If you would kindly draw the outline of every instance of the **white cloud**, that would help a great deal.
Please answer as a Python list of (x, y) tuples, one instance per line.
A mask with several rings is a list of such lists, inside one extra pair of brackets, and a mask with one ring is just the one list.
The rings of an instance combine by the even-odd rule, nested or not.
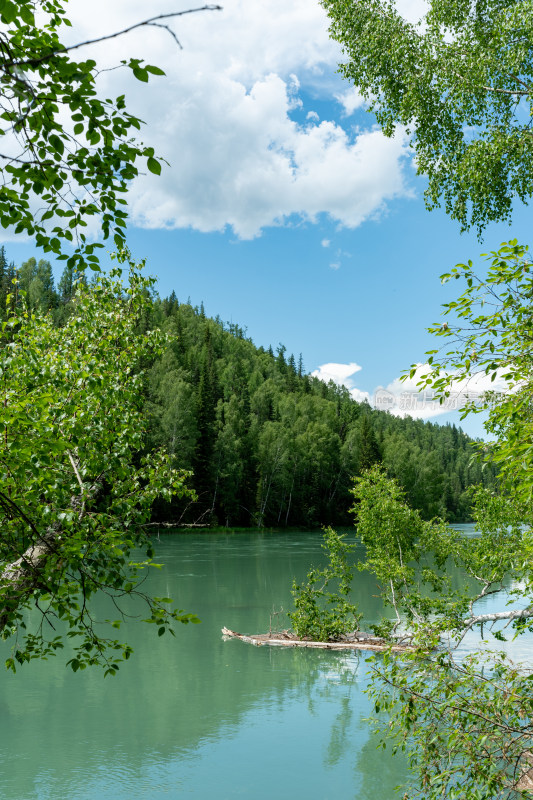
[(428, 420), (463, 408), (468, 400), (475, 401), (488, 391), (499, 393), (506, 393), (510, 391), (509, 384), (503, 379), (501, 370), (494, 381), (484, 373), (477, 373), (467, 379), (451, 381), (450, 396), (441, 405), (430, 388), (422, 391), (418, 384), (430, 370), (429, 364), (419, 364), (414, 376), (403, 381), (397, 377), (385, 387), (379, 385), (372, 394), (356, 387), (353, 376), (363, 368), (356, 363), (352, 362), (348, 364), (336, 363), (325, 363), (310, 374), (327, 383), (331, 380), (337, 385), (346, 387), (353, 399), (359, 402), (368, 401), (375, 409), (387, 411), (395, 416), (404, 417), (408, 416), (418, 419)]
[(317, 112), (313, 111), (309, 111), (306, 116), (307, 120), (319, 122), (320, 118)]
[(330, 268), (336, 271), (339, 270), (341, 265), (340, 262), (333, 262), (329, 264)]
[(327, 248), (330, 246), (331, 242), (329, 239), (323, 239), (321, 242), (321, 246), (325, 248)]
[[(383, 207), (386, 200), (406, 193), (400, 163), (404, 148), (403, 138), (387, 139), (378, 131), (365, 132), (352, 140), (340, 126), (328, 121), (303, 129), (288, 117), (289, 99), (284, 81), (279, 76), (269, 75), (246, 92), (244, 87), (221, 76), (217, 81), (221, 91), (214, 93), (201, 81), (186, 108), (176, 107), (167, 113), (162, 129), (166, 134), (155, 134), (155, 146), (174, 166), (156, 180), (151, 176), (139, 181), (131, 192), (133, 219), (147, 227), (192, 227), (201, 231), (223, 230), (227, 224), (242, 238), (253, 238), (264, 226), (281, 224), (294, 213), (313, 222), (323, 212), (348, 227), (356, 227)], [(177, 163), (176, 153), (187, 153), (182, 163)]]
[[(152, 79), (148, 88), (132, 79), (125, 70), (103, 73), (101, 79), (105, 96), (126, 92), (129, 110), (148, 122), (141, 137), (172, 165), (158, 178), (147, 174), (136, 181), (130, 194), (133, 223), (150, 228), (190, 227), (200, 231), (221, 231), (229, 225), (240, 238), (253, 238), (266, 226), (286, 224), (292, 215), (314, 222), (321, 213), (350, 228), (379, 213), (390, 199), (408, 194), (402, 171), (402, 159), (407, 153), (403, 136), (387, 140), (378, 130), (348, 131), (332, 119), (311, 125), (297, 125), (290, 114), (300, 103), (299, 86), (332, 97), (341, 84), (334, 72), (340, 57), (339, 47), (328, 38), (328, 21), (321, 5), (304, 0), (226, 0), (223, 11), (192, 14), (171, 23), (184, 47), (182, 52), (163, 30), (152, 27), (93, 48), (90, 52), (104, 67), (134, 55), (163, 68), (168, 77)], [(74, 24), (73, 41), (116, 30), (147, 17), (146, 4), (136, 0), (94, 1), (88, 14), (86, 2), (71, 0), (68, 10)], [(155, 13), (166, 13), (181, 7), (172, 0), (158, 0)], [(339, 94), (346, 109), (357, 107), (354, 89)]]
[(353, 399), (359, 402), (369, 401), (370, 397), (369, 393), (358, 389), (354, 384), (353, 376), (363, 368), (354, 361), (348, 364), (336, 363), (332, 362), (321, 365), (310, 374), (328, 384), (330, 380), (339, 386), (345, 386), (349, 391)]
[(356, 88), (352, 87), (343, 92), (335, 94), (335, 99), (342, 105), (346, 116), (350, 116), (357, 110), (365, 107), (366, 102), (363, 96), (358, 91)]
[(365, 402), (370, 402), (370, 394), (367, 392), (359, 389), (353, 386), (349, 391), (351, 396), (353, 400), (360, 403)]
[(414, 376), (403, 381), (399, 378), (395, 379), (385, 387), (378, 387), (373, 394), (372, 402), (373, 406), (379, 409), (388, 411), (393, 415), (402, 417), (409, 416), (420, 419), (431, 419), (463, 408), (468, 401), (476, 401), (489, 391), (500, 393), (506, 393), (510, 391), (509, 383), (503, 379), (502, 374), (505, 370), (500, 371), (495, 381), (491, 381), (491, 376), (484, 373), (475, 373), (466, 379), (458, 380), (453, 380), (449, 387), (450, 395), (441, 402), (435, 399), (435, 392), (429, 387), (422, 391), (418, 384), (430, 370), (430, 365), (420, 363)]
[(310, 374), (326, 382), (332, 380), (339, 385), (347, 385), (348, 379), (356, 373), (362, 370), (362, 367), (355, 362), (351, 362), (347, 364), (331, 362), (320, 366)]
[(395, 4), (398, 11), (404, 18), (405, 20), (414, 24), (420, 22), (427, 12), (429, 8), (428, 0), (396, 0)]

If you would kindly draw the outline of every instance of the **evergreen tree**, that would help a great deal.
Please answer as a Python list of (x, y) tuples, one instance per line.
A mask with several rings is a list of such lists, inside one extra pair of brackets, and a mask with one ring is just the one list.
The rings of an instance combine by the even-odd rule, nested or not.
[(193, 465), (194, 473), (194, 485), (202, 505), (209, 509), (213, 509), (214, 499), (213, 475), (214, 471), (213, 459), (216, 434), (215, 428), (216, 410), (216, 380), (213, 359), (212, 337), (209, 325), (205, 328), (204, 346), (202, 352), (200, 373), (197, 396), (197, 415), (198, 437)]
[(381, 454), (372, 425), (370, 421), (370, 415), (367, 413), (362, 415), (360, 434), (359, 465), (359, 471), (370, 469), (374, 464), (381, 462)]
[(170, 299), (160, 301), (150, 324), (161, 324), (168, 337), (168, 351), (152, 368), (146, 410), (152, 445), (163, 445), (172, 453), (178, 467), (193, 468), (198, 503), (179, 501), (157, 508), (157, 519), (187, 522), (212, 521), (216, 518), (224, 525), (254, 525), (259, 522), (265, 526), (347, 524), (353, 475), (381, 460), (386, 473), (397, 479), (425, 519), (439, 514), (458, 521), (467, 521), (471, 509), (467, 489), (474, 482), (494, 486), (496, 472), (490, 464), (482, 473), (470, 463), (474, 447), (461, 430), (408, 418), (399, 419), (354, 401), (346, 389), (304, 374), (299, 378), (292, 356), (285, 360), (285, 348), (281, 349), (282, 358), (254, 346), (237, 324), (226, 326), (206, 318), (188, 304), (179, 305)]

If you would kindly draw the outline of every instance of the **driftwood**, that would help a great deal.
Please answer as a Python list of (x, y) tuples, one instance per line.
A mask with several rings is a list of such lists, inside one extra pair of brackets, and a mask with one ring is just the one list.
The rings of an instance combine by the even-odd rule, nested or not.
[(211, 527), (209, 523), (192, 523), (170, 522), (152, 522), (146, 523), (139, 527), (146, 528), (166, 528), (173, 529), (184, 528), (186, 529), (201, 528), (203, 529)]
[(365, 634), (354, 634), (353, 638), (348, 637), (344, 640), (328, 642), (312, 641), (304, 639), (299, 639), (293, 634), (288, 631), (277, 633), (250, 635), (241, 634), (224, 627), (221, 632), (225, 638), (235, 638), (259, 646), (267, 645), (276, 646), (315, 648), (333, 650), (361, 650), (382, 651), (389, 650), (393, 652), (405, 652), (412, 649), (408, 645), (396, 644), (391, 644), (380, 638)]

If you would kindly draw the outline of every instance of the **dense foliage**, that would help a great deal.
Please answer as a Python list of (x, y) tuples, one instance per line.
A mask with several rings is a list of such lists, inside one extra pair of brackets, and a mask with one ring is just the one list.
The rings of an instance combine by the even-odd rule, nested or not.
[[(160, 351), (164, 343), (162, 335), (138, 328), (150, 307), (150, 283), (132, 265), (127, 283), (123, 285), (120, 268), (86, 288), (81, 281), (73, 298), (71, 312), (64, 326), (55, 325), (51, 315), (28, 313), (25, 295), (20, 293), (1, 328), (0, 367), (0, 433), (2, 445), (0, 459), (0, 636), (13, 641), (13, 656), (7, 662), (10, 667), (54, 652), (70, 639), (69, 663), (74, 670), (99, 663), (113, 674), (121, 658), (128, 658), (132, 648), (116, 638), (115, 628), (120, 627), (123, 601), (131, 611), (131, 597), (144, 600), (143, 615), (163, 633), (176, 621), (189, 622), (193, 617), (173, 609), (166, 598), (149, 598), (139, 585), (142, 571), (151, 564), (152, 547), (141, 526), (149, 520), (155, 498), (191, 494), (185, 487), (185, 472), (174, 469), (163, 451), (146, 452), (145, 427), (142, 414), (143, 364)], [(114, 619), (110, 638), (93, 612), (91, 598), (102, 591), (108, 594)]]
[[(125, 195), (129, 184), (143, 168), (160, 175), (161, 166), (152, 149), (135, 140), (143, 121), (128, 112), (124, 96), (113, 98), (102, 96), (99, 90), (99, 69), (95, 60), (87, 56), (87, 45), (121, 35), (119, 30), (91, 42), (65, 43), (65, 34), (72, 25), (66, 14), (67, 0), (0, 0), (0, 86), (0, 135), (2, 139), (0, 158), (0, 226), (30, 236), (45, 253), (52, 252), (74, 269), (89, 265), (98, 270), (97, 249), (104, 245), (87, 236), (88, 223), (95, 222), (104, 239), (111, 239), (118, 248), (124, 247), (127, 215)], [(147, 83), (151, 76), (164, 74), (160, 68), (144, 63), (142, 59), (130, 58), (112, 67), (129, 69), (137, 80)], [(127, 30), (148, 25), (169, 29), (160, 15), (131, 26)], [(216, 7), (205, 6), (164, 15), (165, 19)], [(80, 48), (84, 56), (76, 60)]]
[[(280, 346), (276, 352), (255, 347), (238, 326), (207, 318), (203, 309), (178, 302), (175, 297), (156, 301), (142, 320), (140, 330), (159, 328), (170, 341), (162, 357), (151, 362), (145, 383), (144, 413), (151, 448), (163, 447), (171, 454), (175, 467), (194, 471), (191, 483), (199, 497), (197, 502), (175, 500), (155, 505), (156, 521), (237, 526), (314, 526), (352, 523), (348, 511), (352, 476), (380, 461), (389, 475), (398, 479), (412, 505), (427, 519), (437, 515), (452, 520), (467, 521), (470, 513), (469, 487), (476, 484), (494, 485), (494, 470), (482, 470), (474, 459), (473, 442), (456, 426), (441, 426), (408, 418), (400, 419), (352, 400), (347, 389), (305, 375), (301, 357), (298, 362)], [(27, 292), (17, 302), (34, 311), (49, 309), (56, 324), (61, 325), (70, 313), (73, 275), (68, 266), (55, 290), (49, 262), (31, 259), (18, 269), (8, 265), (4, 250), (0, 250), (0, 292), (3, 277), (18, 273), (18, 290)]]
[(206, 318), (202, 310), (172, 299), (163, 300), (155, 310), (157, 322), (172, 340), (163, 358), (154, 365), (150, 376), (148, 409), (153, 445), (165, 445), (175, 456), (177, 466), (194, 469), (193, 484), (200, 500), (186, 509), (181, 503), (158, 509), (159, 517), (182, 522), (213, 522), (223, 525), (308, 526), (352, 523), (348, 511), (353, 476), (380, 460), (390, 475), (398, 479), (413, 506), (427, 518), (439, 515), (454, 520), (468, 519), (470, 504), (467, 488), (477, 483), (494, 484), (494, 471), (483, 471), (473, 457), (472, 441), (456, 426), (440, 426), (408, 418), (400, 419), (352, 400), (347, 389), (304, 375), (303, 364), (279, 346), (276, 353), (255, 347), (238, 327)]
[(531, 0), (482, 0), (475, 2), (456, 0), (431, 0), (420, 9), (422, 19), (417, 23), (405, 19), (392, 0), (321, 0), (331, 20), (330, 34), (342, 45), (346, 58), (339, 71), (359, 89), (386, 135), (405, 131), (416, 154), (417, 171), (430, 179), (425, 201), (430, 209), (444, 201), (446, 212), (459, 221), (463, 229), (473, 225), (480, 231), (490, 222), (510, 218), (515, 197), (525, 202), (533, 195), (533, 138), (531, 134), (533, 59), (533, 5)]

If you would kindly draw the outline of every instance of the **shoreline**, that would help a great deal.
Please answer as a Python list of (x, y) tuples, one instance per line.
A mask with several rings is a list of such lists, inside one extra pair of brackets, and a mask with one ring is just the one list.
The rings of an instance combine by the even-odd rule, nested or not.
[[(323, 527), (310, 527), (306, 526), (296, 527), (246, 527), (232, 526), (228, 527), (224, 526), (194, 525), (176, 525), (169, 523), (150, 523), (144, 527), (149, 537), (155, 536), (158, 538), (162, 535), (178, 533), (193, 534), (197, 533), (234, 534), (264, 533), (271, 534), (292, 533), (296, 534), (301, 533), (323, 533)], [(333, 526), (337, 531), (345, 533), (356, 532), (355, 526)], [(457, 525), (468, 525), (473, 523), (468, 521), (464, 522), (455, 521), (455, 522), (446, 523), (452, 528)]]

